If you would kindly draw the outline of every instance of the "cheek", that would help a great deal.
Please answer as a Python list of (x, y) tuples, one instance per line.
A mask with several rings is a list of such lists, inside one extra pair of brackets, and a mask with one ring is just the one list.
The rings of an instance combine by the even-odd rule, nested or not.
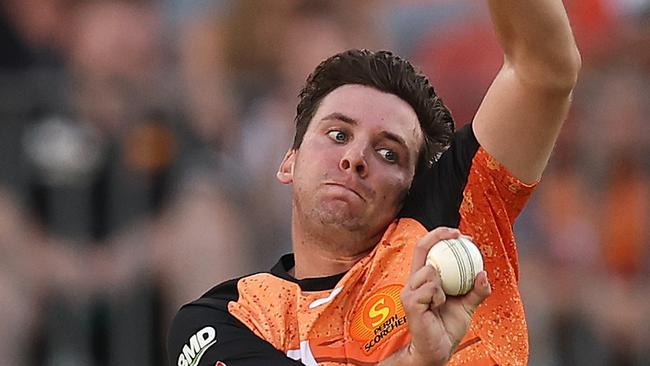
[(339, 162), (337, 152), (316, 146), (310, 146), (310, 148), (302, 150), (296, 163), (296, 175), (293, 179), (306, 180), (318, 180), (326, 178), (328, 176), (328, 172), (337, 167)]
[(410, 181), (404, 177), (394, 177), (388, 178), (382, 180), (380, 199), (383, 201), (392, 203), (396, 204), (400, 204), (405, 198), (408, 193)]
[(315, 169), (324, 172), (328, 167), (337, 167), (343, 152), (341, 148), (337, 146), (332, 146), (326, 143), (314, 142), (310, 144), (309, 149), (304, 151), (302, 164), (303, 168), (308, 166), (308, 169)]

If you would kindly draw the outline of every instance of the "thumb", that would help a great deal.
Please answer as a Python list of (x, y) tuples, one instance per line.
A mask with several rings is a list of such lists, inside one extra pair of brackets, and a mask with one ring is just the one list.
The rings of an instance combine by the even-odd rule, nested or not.
[(487, 272), (482, 271), (476, 276), (473, 289), (470, 292), (463, 296), (462, 301), (465, 309), (473, 313), (480, 303), (482, 303), (491, 293), (491, 287), (487, 277)]

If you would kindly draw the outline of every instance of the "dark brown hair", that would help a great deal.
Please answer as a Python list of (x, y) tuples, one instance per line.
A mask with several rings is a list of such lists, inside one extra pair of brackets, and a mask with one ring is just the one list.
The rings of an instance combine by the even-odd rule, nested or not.
[(324, 97), (338, 87), (349, 84), (358, 84), (375, 88), (380, 91), (393, 94), (405, 101), (414, 109), (424, 136), (424, 143), (419, 155), (416, 171), (429, 166), (449, 144), (454, 130), (454, 123), (450, 112), (439, 97), (425, 75), (418, 71), (406, 60), (387, 51), (358, 50), (354, 49), (337, 54), (320, 63), (308, 78), (301, 92), (295, 120), (296, 124), (296, 131), (292, 148), (299, 149), (310, 122)]

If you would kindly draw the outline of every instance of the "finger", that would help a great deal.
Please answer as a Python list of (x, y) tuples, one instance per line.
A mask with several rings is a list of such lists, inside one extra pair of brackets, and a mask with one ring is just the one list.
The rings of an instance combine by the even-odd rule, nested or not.
[(468, 239), (470, 241), (474, 242), (474, 240), (473, 236), (466, 234), (461, 234), (461, 237)]
[(473, 289), (468, 293), (462, 297), (463, 306), (468, 313), (473, 314), (475, 310), (491, 293), (491, 287), (487, 276), (487, 272), (483, 271), (476, 275)]
[(433, 309), (437, 308), (443, 305), (446, 301), (446, 296), (440, 284), (434, 286), (433, 291), (431, 298), (431, 301), (430, 308)]
[(413, 298), (415, 303), (426, 305), (428, 308), (432, 302), (432, 298), (435, 292), (435, 285), (432, 283), (426, 283), (419, 288), (413, 292)]
[(409, 277), (408, 285), (411, 290), (416, 290), (424, 284), (428, 282), (432, 282), (436, 276), (438, 277), (436, 269), (431, 266), (423, 266), (413, 274)]
[[(434, 275), (431, 281), (435, 286), (434, 291), (432, 298), (431, 308), (433, 309), (438, 307), (445, 303), (446, 299), (446, 296), (442, 287), (442, 280), (440, 276), (440, 272), (436, 269), (434, 269)], [(425, 267), (430, 267), (429, 265)]]
[(412, 274), (425, 265), (427, 255), (432, 246), (441, 240), (447, 239), (458, 238), (460, 235), (460, 230), (446, 227), (439, 227), (424, 235), (423, 237), (419, 239), (414, 249), (411, 272)]
[(436, 308), (444, 304), (446, 300), (446, 296), (442, 290), (441, 286), (435, 284), (431, 282), (427, 282), (421, 286), (416, 290), (412, 291), (411, 298), (411, 304), (421, 310), (427, 310)]

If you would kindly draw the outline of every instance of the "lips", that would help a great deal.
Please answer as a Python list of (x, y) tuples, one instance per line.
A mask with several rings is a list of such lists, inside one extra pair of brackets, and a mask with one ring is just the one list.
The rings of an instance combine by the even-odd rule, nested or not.
[(337, 186), (342, 187), (354, 193), (355, 194), (364, 201), (366, 201), (365, 197), (361, 194), (359, 193), (360, 189), (354, 188), (353, 188), (350, 186), (343, 183), (335, 182), (326, 182), (325, 185)]

